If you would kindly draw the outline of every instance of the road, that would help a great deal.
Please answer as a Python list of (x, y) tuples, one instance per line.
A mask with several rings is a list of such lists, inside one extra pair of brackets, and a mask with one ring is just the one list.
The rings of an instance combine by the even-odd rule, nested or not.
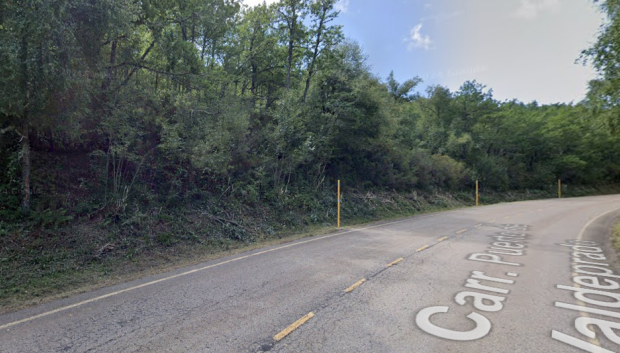
[(449, 211), (370, 225), (256, 250), (104, 289), (0, 316), (0, 352), (391, 352), (620, 352), (620, 338), (615, 333), (620, 327), (620, 271), (617, 257), (610, 244), (609, 227), (620, 214), (620, 195), (520, 202)]

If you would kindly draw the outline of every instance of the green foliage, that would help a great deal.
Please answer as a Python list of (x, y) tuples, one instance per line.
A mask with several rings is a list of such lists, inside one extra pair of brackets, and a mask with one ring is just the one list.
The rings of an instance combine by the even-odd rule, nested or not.
[(593, 63), (595, 68), (602, 74), (604, 81), (604, 85), (597, 87), (597, 91), (604, 94), (608, 102), (612, 105), (617, 106), (618, 100), (618, 87), (620, 87), (620, 23), (620, 1), (616, 0), (594, 0), (593, 2), (598, 4), (602, 12), (606, 17), (600, 29), (597, 41), (589, 48), (582, 52), (582, 60)]
[(44, 228), (51, 228), (56, 229), (62, 226), (67, 224), (74, 219), (74, 217), (66, 213), (69, 212), (65, 209), (61, 209), (55, 210), (47, 209), (43, 211), (31, 214), (31, 218), (37, 226)]
[(617, 252), (620, 253), (620, 222), (614, 225), (612, 232), (612, 242)]
[(14, 146), (8, 147), (10, 148), (0, 150), (0, 166), (2, 166), (0, 174), (0, 219), (9, 222), (21, 221), (23, 215), (19, 210), (21, 192), (20, 187), (20, 178), (19, 173), (20, 169), (19, 164), (19, 155)]
[(410, 95), (410, 91), (416, 87), (422, 80), (418, 77), (406, 81), (401, 84), (397, 82), (394, 78), (393, 70), (391, 71), (387, 79), (386, 85), (389, 93), (397, 101), (411, 101), (414, 97)]
[[(131, 1), (103, 0), (8, 0), (0, 2), (0, 273), (0, 298), (43, 294), (67, 288), (68, 283), (121, 271), (120, 265), (151, 267), (152, 258), (159, 256), (162, 263), (179, 254), (226, 250), (305, 229), (333, 226), (336, 212), (335, 181), (343, 180), (343, 217), (352, 223), (472, 204), (474, 179), (481, 181), (483, 203), (554, 196), (557, 178), (564, 180), (566, 197), (618, 191), (608, 185), (620, 183), (620, 37), (619, 0), (599, 1), (608, 19), (596, 44), (583, 54), (600, 70), (601, 78), (591, 82), (587, 99), (577, 104), (540, 105), (494, 99), (492, 90), (477, 82), (468, 80), (455, 92), (439, 85), (417, 93), (418, 76), (399, 83), (392, 73), (384, 81), (372, 74), (361, 45), (343, 38), (342, 27), (333, 24), (338, 15), (334, 0), (282, 0), (249, 8), (237, 0), (153, 0)], [(30, 212), (22, 206), (30, 190)]]
[[(598, 44), (585, 54), (608, 76), (593, 82), (587, 100), (578, 104), (541, 105), (494, 99), (492, 90), (475, 81), (466, 81), (455, 93), (442, 86), (429, 87), (424, 94), (416, 91), (418, 76), (399, 83), (392, 73), (383, 81), (372, 74), (360, 44), (343, 39), (341, 27), (333, 24), (338, 15), (334, 0), (283, 0), (250, 8), (235, 0), (114, 1), (66, 0), (53, 2), (33, 0), (2, 2), (0, 21), (0, 167), (0, 216), (13, 225), (25, 220), (44, 228), (59, 227), (71, 220), (100, 221), (108, 226), (131, 225), (129, 234), (140, 239), (145, 221), (155, 210), (218, 205), (218, 213), (231, 208), (267, 205), (285, 213), (293, 207), (309, 211), (315, 223), (333, 211), (321, 195), (339, 179), (361, 192), (388, 190), (407, 193), (412, 190), (468, 192), (477, 178), (486, 190), (548, 189), (560, 178), (570, 185), (620, 182), (620, 126), (613, 58), (604, 51), (616, 48), (616, 0), (602, 1), (609, 18)], [(230, 239), (252, 241), (246, 228), (221, 221), (229, 217), (216, 216)], [(162, 230), (161, 238), (149, 234), (147, 242), (171, 245), (183, 238), (178, 230)], [(34, 216), (17, 211), (27, 189), (33, 190)], [(298, 226), (292, 218), (282, 220), (289, 227)]]

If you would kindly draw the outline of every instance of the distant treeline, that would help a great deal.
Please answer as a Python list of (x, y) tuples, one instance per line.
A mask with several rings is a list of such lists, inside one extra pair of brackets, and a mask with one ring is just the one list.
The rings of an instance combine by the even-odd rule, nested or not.
[[(123, 214), (130, 203), (171, 206), (206, 194), (236, 198), (248, 204), (276, 202), (292, 193), (311, 193), (333, 185), (336, 178), (359, 190), (468, 190), (476, 178), (489, 190), (551, 189), (558, 178), (569, 184), (620, 183), (620, 119), (615, 71), (592, 83), (587, 99), (576, 104), (545, 105), (495, 100), (490, 89), (477, 82), (466, 81), (455, 93), (442, 86), (429, 87), (424, 94), (414, 94), (419, 78), (398, 82), (393, 77), (379, 78), (371, 73), (362, 49), (354, 42), (344, 38), (342, 28), (334, 25), (336, 0), (281, 0), (276, 4), (246, 8), (237, 0), (4, 0), (0, 5), (0, 210), (5, 218), (18, 210), (83, 207), (84, 199), (116, 214)], [(604, 72), (606, 60), (620, 60), (614, 46), (598, 44), (583, 55)], [(614, 22), (617, 1), (604, 1)], [(613, 33), (606, 37), (611, 44), (620, 43)], [(51, 196), (66, 195), (52, 205)], [(609, 71), (620, 66), (609, 62)]]

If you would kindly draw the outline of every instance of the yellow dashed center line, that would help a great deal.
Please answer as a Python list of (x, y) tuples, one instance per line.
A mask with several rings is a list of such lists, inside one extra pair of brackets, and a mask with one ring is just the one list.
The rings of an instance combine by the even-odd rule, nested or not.
[(475, 227), (478, 228), (482, 226), (484, 224), (480, 223), (478, 224), (476, 224)]
[(390, 267), (395, 265), (402, 261), (405, 258), (400, 257), (402, 258), (399, 258), (388, 264), (387, 263), (387, 267)]
[(343, 291), (346, 293), (349, 293), (361, 285), (365, 282), (366, 282), (366, 279), (361, 279), (361, 280), (352, 285)]
[(441, 242), (447, 239), (449, 237), (443, 237), (439, 239), (438, 242)]
[(488, 223), (494, 223), (495, 221), (496, 220), (492, 220), (488, 221)]
[(310, 319), (314, 317), (315, 316), (313, 312), (310, 312), (283, 330), (279, 333), (274, 336), (274, 340), (279, 341), (298, 328)]
[(417, 252), (420, 252), (428, 248), (428, 245), (424, 245), (424, 246), (418, 249), (417, 248)]
[[(90, 303), (98, 301), (127, 292), (135, 290), (188, 275), (242, 260), (277, 251), (321, 240), (361, 231), (387, 226), (387, 225), (398, 224), (410, 221), (412, 219), (405, 219), (397, 221), (390, 222), (353, 230), (349, 230), (322, 236), (277, 247), (238, 257), (186, 271), (148, 282), (89, 299), (69, 305), (45, 312), (29, 317), (2, 325), (0, 325), (0, 331), (19, 324), (42, 318), (60, 312), (68, 310)], [(429, 215), (416, 218), (418, 219), (434, 217)]]
[(510, 216), (505, 216), (504, 219), (508, 219), (512, 217)]
[(462, 229), (458, 231), (454, 234), (461, 234), (467, 231), (469, 229)]

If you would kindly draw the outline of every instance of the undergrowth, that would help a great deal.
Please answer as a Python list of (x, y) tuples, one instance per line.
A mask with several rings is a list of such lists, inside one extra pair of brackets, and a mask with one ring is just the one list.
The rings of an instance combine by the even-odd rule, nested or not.
[[(64, 209), (48, 210), (21, 217), (19, 222), (0, 221), (0, 312), (7, 312), (24, 306), (67, 294), (81, 288), (91, 289), (178, 265), (196, 262), (234, 250), (256, 247), (275, 241), (287, 240), (299, 234), (320, 234), (336, 228), (336, 194), (324, 191), (313, 194), (303, 193), (286, 195), (263, 203), (242, 203), (234, 198), (203, 195), (171, 208), (159, 207), (146, 208), (139, 203), (128, 204), (125, 213), (121, 216), (91, 207), (84, 211), (70, 213)], [(474, 193), (418, 192), (401, 193), (382, 191), (350, 191), (345, 189), (342, 195), (342, 225), (347, 225), (469, 206), (474, 203)], [(480, 199), (482, 204), (554, 197), (553, 191), (528, 191), (493, 193), (482, 191)], [(564, 191), (566, 197), (620, 192), (619, 187), (606, 187), (602, 189), (578, 188)]]
[(617, 223), (616, 223), (612, 230), (612, 242), (618, 254), (619, 253), (620, 255), (620, 221)]

